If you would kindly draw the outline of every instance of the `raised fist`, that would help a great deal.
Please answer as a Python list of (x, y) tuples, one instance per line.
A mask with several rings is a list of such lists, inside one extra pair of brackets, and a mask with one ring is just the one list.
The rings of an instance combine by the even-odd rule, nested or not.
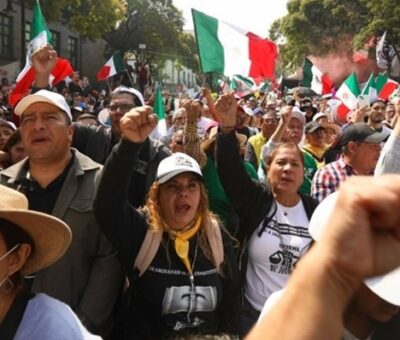
[(187, 114), (187, 122), (192, 123), (197, 123), (200, 118), (201, 113), (200, 108), (200, 103), (196, 101), (192, 100), (187, 100), (182, 103), (182, 107), (186, 110)]
[(153, 113), (153, 109), (149, 106), (143, 106), (141, 107), (133, 108), (122, 117), (120, 121), (120, 126), (122, 137), (135, 143), (143, 143), (157, 125), (158, 119), (155, 113)]
[(220, 114), (221, 124), (221, 128), (225, 127), (227, 128), (231, 128), (235, 127), (236, 123), (237, 106), (237, 102), (233, 91), (229, 92), (220, 96), (215, 105), (216, 109)]

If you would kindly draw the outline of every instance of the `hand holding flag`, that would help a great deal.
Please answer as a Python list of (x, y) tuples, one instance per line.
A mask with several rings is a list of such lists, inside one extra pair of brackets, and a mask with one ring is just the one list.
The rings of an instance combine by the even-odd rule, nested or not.
[[(47, 27), (40, 7), (39, 1), (37, 0), (34, 5), (32, 23), (30, 35), (30, 41), (27, 47), (26, 62), (24, 69), (20, 73), (17, 78), (15, 87), (12, 91), (9, 98), (9, 104), (14, 107), (21, 98), (29, 93), (29, 89), (35, 79), (35, 77), (47, 85), (51, 85), (56, 84), (74, 72), (68, 60), (59, 58), (54, 53), (50, 46), (52, 37), (50, 32)], [(34, 65), (32, 59), (36, 54), (36, 60)], [(40, 83), (35, 85), (42, 86)]]
[(57, 53), (50, 45), (44, 46), (46, 47), (41, 48), (32, 55), (31, 60), (33, 68), (36, 71), (35, 86), (42, 88), (46, 87), (48, 85), (49, 81), (48, 75), (52, 73), (57, 63)]

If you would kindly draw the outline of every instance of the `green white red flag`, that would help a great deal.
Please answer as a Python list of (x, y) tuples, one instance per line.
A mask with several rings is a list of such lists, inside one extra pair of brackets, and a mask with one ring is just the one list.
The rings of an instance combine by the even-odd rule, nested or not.
[(340, 87), (336, 93), (336, 97), (342, 101), (342, 104), (338, 108), (337, 113), (339, 120), (345, 121), (346, 116), (348, 112), (357, 108), (358, 102), (358, 96), (360, 95), (360, 91), (358, 81), (354, 72), (343, 82), (343, 83)]
[[(15, 106), (19, 100), (26, 95), (29, 94), (30, 88), (35, 78), (35, 72), (32, 66), (31, 59), (32, 55), (40, 49), (52, 43), (52, 35), (48, 29), (40, 7), (39, 0), (37, 0), (34, 5), (33, 10), (33, 15), (30, 36), (30, 41), (27, 47), (26, 56), (26, 62), (25, 66), (16, 79), (16, 84), (9, 97), (9, 103), (11, 106)], [(50, 85), (54, 85), (61, 81), (73, 73), (73, 69), (68, 60), (60, 58), (57, 58), (57, 62), (50, 76), (49, 81)]]
[(379, 98), (384, 100), (388, 100), (391, 94), (395, 92), (399, 85), (399, 83), (387, 77), (384, 73), (380, 73), (375, 80), (377, 89), (378, 97)]
[(151, 135), (153, 139), (159, 139), (166, 135), (167, 134), (167, 130), (166, 117), (162, 95), (160, 86), (157, 83), (156, 87), (155, 96), (153, 107), (153, 111), (157, 114), (158, 120), (157, 126), (153, 131)]
[(277, 46), (271, 41), (260, 37), (246, 30), (239, 28), (234, 25), (212, 17), (196, 10), (192, 9), (192, 14), (194, 25), (202, 72), (210, 72), (222, 74), (229, 77), (239, 74), (246, 77), (251, 77), (255, 79), (273, 79), (275, 75), (275, 60), (278, 53)]
[(350, 110), (353, 110), (357, 108), (358, 100), (358, 95), (360, 95), (360, 91), (358, 82), (355, 73), (353, 72), (343, 83), (340, 87), (336, 93), (336, 97), (340, 99), (344, 105), (345, 104)]
[(125, 69), (124, 63), (122, 58), (119, 52), (117, 52), (113, 54), (113, 55), (99, 71), (97, 75), (97, 78), (99, 81), (104, 80), (116, 74), (124, 71)]
[(369, 99), (369, 103), (371, 103), (375, 100), (377, 99), (377, 92), (375, 78), (373, 73), (372, 72), (361, 93), (363, 95), (367, 95)]
[(239, 75), (234, 75), (231, 80), (230, 84), (230, 88), (234, 90), (238, 96), (243, 97), (247, 95), (251, 94), (258, 90), (258, 88), (255, 81), (250, 77), (246, 77)]
[(334, 91), (334, 83), (329, 77), (327, 73), (324, 73), (320, 70), (306, 57), (303, 68), (303, 79), (301, 83), (303, 87), (311, 88), (315, 93), (320, 95), (329, 94)]

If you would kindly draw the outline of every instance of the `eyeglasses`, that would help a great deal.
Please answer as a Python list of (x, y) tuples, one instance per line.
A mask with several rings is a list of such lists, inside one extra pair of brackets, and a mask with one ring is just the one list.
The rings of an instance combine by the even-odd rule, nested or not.
[(109, 110), (114, 112), (118, 110), (118, 108), (119, 108), (121, 112), (126, 112), (136, 106), (134, 104), (120, 103), (115, 103), (117, 104), (113, 104), (109, 105)]

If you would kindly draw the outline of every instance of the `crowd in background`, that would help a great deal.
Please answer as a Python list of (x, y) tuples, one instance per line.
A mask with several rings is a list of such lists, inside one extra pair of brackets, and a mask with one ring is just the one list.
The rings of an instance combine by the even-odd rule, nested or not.
[[(153, 113), (154, 93), (146, 95), (126, 84), (118, 84), (100, 92), (93, 89), (87, 79), (74, 72), (69, 83), (55, 88), (35, 89), (14, 108), (7, 107), (8, 81), (2, 81), (0, 132), (0, 183), (23, 192), (27, 197), (30, 209), (58, 217), (70, 227), (72, 234), (71, 246), (62, 259), (44, 269), (31, 270), (22, 283), (6, 277), (11, 283), (10, 293), (20, 284), (28, 292), (46, 294), (67, 303), (88, 330), (107, 339), (152, 339), (211, 334), (229, 337), (245, 336), (256, 323), (269, 297), (284, 288), (298, 262), (312, 246), (309, 224), (316, 207), (351, 176), (371, 176), (386, 172), (400, 172), (399, 142), (400, 138), (400, 98), (394, 95), (389, 102), (375, 100), (368, 106), (351, 111), (344, 122), (337, 117), (337, 100), (331, 96), (304, 96), (298, 88), (291, 97), (273, 90), (239, 97), (234, 93), (215, 93), (204, 87), (193, 96), (162, 92), (168, 132), (156, 139), (152, 133), (161, 120)], [(363, 286), (346, 314), (343, 333), (345, 339), (365, 338), (372, 335), (374, 339), (398, 338), (399, 303)], [(7, 248), (7, 253), (22, 252), (23, 240)], [(0, 236), (6, 237), (6, 229), (0, 229)]]

